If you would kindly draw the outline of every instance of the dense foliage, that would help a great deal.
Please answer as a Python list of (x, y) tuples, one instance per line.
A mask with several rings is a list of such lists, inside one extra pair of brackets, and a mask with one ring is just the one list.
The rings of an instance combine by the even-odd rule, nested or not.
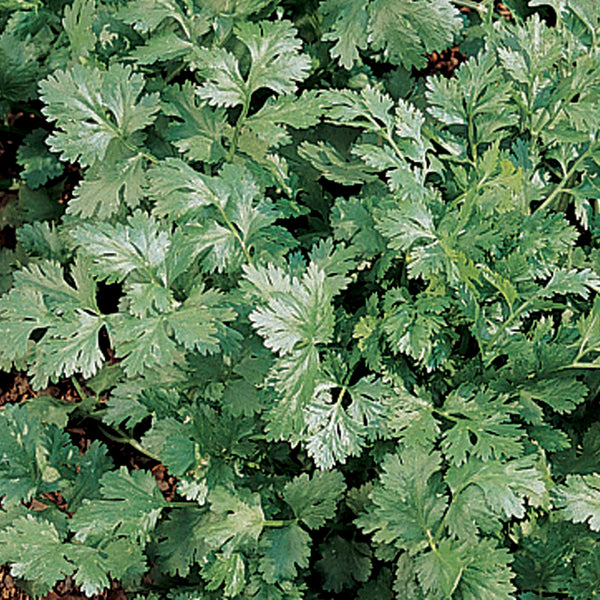
[[(11, 114), (30, 111), (37, 126), (18, 145), (19, 181), (3, 182), (19, 192), (2, 210), (0, 226), (16, 228), (16, 246), (0, 250), (0, 367), (27, 372), (35, 389), (69, 379), (78, 387), (80, 403), (64, 402), (43, 394), (0, 411), (0, 558), (34, 595), (70, 575), (91, 596), (117, 578), (137, 598), (282, 600), (356, 598), (360, 600), (531, 600), (535, 598), (589, 600), (600, 595), (600, 423), (597, 417), (600, 385), (600, 5), (594, 0), (507, 1), (513, 18), (500, 17), (489, 0), (0, 0), (0, 112), (9, 131)], [(150, 470), (128, 470), (102, 441), (110, 437), (164, 464), (178, 480), (175, 501), (163, 497)], [(452, 77), (426, 76), (427, 54), (458, 44), (466, 59)], [(99, 439), (81, 453), (66, 430), (69, 424), (99, 420)], [(41, 500), (49, 492), (61, 492), (67, 511)]]

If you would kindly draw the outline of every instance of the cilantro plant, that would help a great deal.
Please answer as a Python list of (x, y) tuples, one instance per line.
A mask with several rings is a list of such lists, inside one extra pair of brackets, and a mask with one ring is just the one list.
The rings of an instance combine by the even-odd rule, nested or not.
[[(8, 131), (16, 110), (34, 115), (32, 131), (17, 132), (19, 173), (3, 203), (0, 224), (15, 230), (16, 245), (0, 249), (0, 368), (25, 372), (38, 395), (0, 410), (0, 560), (32, 595), (42, 595), (68, 576), (90, 597), (118, 579), (133, 598), (287, 600), (443, 600), (588, 599), (600, 596), (600, 429), (597, 401), (600, 384), (600, 6), (593, 0), (507, 0), (511, 19), (496, 13), (492, 0), (2, 0), (0, 4), (0, 109)], [(427, 75), (427, 54), (457, 45), (466, 59), (450, 78)], [(160, 462), (177, 481), (174, 497), (162, 495), (151, 469)], [(77, 389), (77, 403), (51, 397), (42, 390), (65, 381)], [(96, 438), (81, 451), (68, 431), (84, 423)], [(119, 455), (127, 445), (144, 462), (132, 470)], [(47, 500), (59, 493), (67, 507)]]

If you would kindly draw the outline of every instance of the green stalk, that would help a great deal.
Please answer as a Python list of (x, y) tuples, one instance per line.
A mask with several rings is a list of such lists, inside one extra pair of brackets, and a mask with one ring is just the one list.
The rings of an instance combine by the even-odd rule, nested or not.
[(593, 146), (590, 146), (574, 163), (558, 185), (548, 197), (536, 210), (544, 210), (549, 207), (559, 194), (563, 192), (571, 179), (583, 163), (591, 154)]
[(111, 432), (104, 426), (100, 425), (99, 428), (106, 437), (114, 442), (126, 444), (130, 446), (147, 457), (160, 463), (162, 462), (161, 457), (145, 448), (136, 440), (115, 427), (111, 428), (117, 433), (116, 435)]
[(247, 94), (243, 104), (241, 112), (236, 122), (235, 126), (232, 140), (230, 148), (226, 158), (227, 162), (231, 162), (237, 150), (237, 146), (242, 127), (248, 115), (251, 96)]
[(297, 519), (288, 519), (286, 520), (264, 520), (262, 524), (264, 528), (265, 527), (278, 528), (282, 528), (288, 526), (297, 522)]

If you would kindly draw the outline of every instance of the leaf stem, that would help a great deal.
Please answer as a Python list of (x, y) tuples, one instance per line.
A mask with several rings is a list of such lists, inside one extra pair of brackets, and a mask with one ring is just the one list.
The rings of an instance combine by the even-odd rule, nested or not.
[(82, 401), (83, 401), (88, 397), (85, 393), (82, 386), (76, 378), (77, 377), (73, 376), (70, 379), (75, 389), (81, 400)]
[[(492, 347), (498, 340), (506, 330), (524, 310), (530, 306), (537, 298), (537, 296), (533, 296), (533, 297), (526, 301), (513, 312), (502, 324), (488, 343), (488, 347)], [(493, 359), (488, 361), (487, 366), (491, 363)]]
[(147, 457), (160, 463), (162, 462), (161, 458), (157, 455), (143, 447), (138, 441), (130, 437), (119, 429), (113, 426), (112, 429), (118, 434), (116, 435), (109, 431), (106, 427), (99, 425), (100, 429), (107, 438), (118, 443), (121, 443), (129, 445), (136, 450)]
[(547, 209), (560, 193), (563, 192), (572, 176), (576, 173), (584, 161), (588, 158), (592, 151), (592, 146), (590, 146), (573, 164), (561, 181), (555, 188), (545, 201), (536, 209), (538, 211)]
[(247, 94), (243, 104), (242, 109), (238, 118), (235, 125), (233, 136), (229, 150), (226, 158), (227, 162), (231, 162), (237, 150), (237, 146), (242, 127), (245, 121), (249, 111), (250, 102), (251, 98), (250, 94)]
[(263, 527), (282, 528), (290, 525), (296, 523), (297, 519), (289, 519), (285, 520), (263, 520)]
[(477, 161), (477, 144), (475, 140), (475, 135), (473, 119), (470, 114), (468, 117), (468, 137), (469, 145), (471, 152), (471, 157), (474, 164), (476, 165)]
[(240, 245), (245, 258), (248, 263), (252, 263), (252, 258), (245, 243), (237, 230), (234, 225), (228, 217), (224, 209), (218, 201), (215, 204), (227, 226), (231, 231), (234, 236)]
[(600, 369), (600, 363), (586, 362), (578, 362), (577, 361), (565, 366), (560, 367), (556, 370), (562, 371), (560, 370), (575, 369)]

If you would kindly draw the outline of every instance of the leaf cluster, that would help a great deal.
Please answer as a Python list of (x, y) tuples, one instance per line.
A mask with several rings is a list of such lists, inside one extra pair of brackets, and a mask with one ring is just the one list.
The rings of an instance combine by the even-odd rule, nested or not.
[[(600, 448), (595, 404), (600, 364), (600, 120), (600, 11), (592, 0), (508, 2), (513, 19), (499, 18), (491, 1), (426, 0), (215, 1), (177, 0), (0, 1), (0, 110), (8, 130), (17, 109), (36, 115), (31, 131), (19, 133), (17, 193), (0, 210), (0, 226), (15, 229), (15, 248), (0, 250), (0, 369), (26, 372), (37, 395), (0, 411), (0, 561), (36, 596), (68, 576), (90, 597), (117, 579), (141, 598), (277, 600), (328, 599), (529, 600), (535, 597), (586, 600), (600, 594)], [(466, 59), (453, 77), (423, 76), (427, 55), (458, 44)], [(97, 421), (98, 439), (82, 452), (68, 430)], [(43, 390), (70, 379), (80, 397), (75, 403), (53, 399)], [(164, 497), (153, 475), (160, 463), (177, 482), (174, 492)], [(141, 468), (131, 471), (114, 448), (129, 445)], [(60, 492), (63, 511), (48, 499)]]

